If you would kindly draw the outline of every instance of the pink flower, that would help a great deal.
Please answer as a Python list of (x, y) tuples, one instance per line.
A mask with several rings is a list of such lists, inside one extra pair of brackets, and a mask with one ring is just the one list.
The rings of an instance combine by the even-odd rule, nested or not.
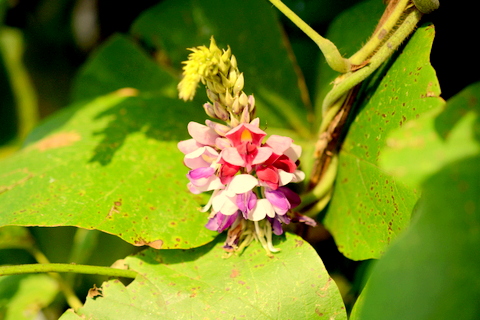
[(225, 136), (230, 141), (232, 146), (224, 149), (221, 154), (222, 159), (226, 162), (238, 166), (245, 167), (248, 173), (252, 170), (252, 165), (260, 164), (268, 159), (271, 155), (273, 151), (271, 147), (262, 147), (261, 143), (266, 134), (266, 133), (254, 125), (250, 124), (242, 123), (235, 128), (228, 132)]
[[(294, 144), (291, 138), (273, 135), (263, 142), (267, 134), (259, 128), (258, 117), (249, 123), (242, 123), (232, 128), (207, 120), (205, 126), (191, 121), (187, 127), (192, 139), (179, 142), (178, 147), (185, 155), (184, 162), (190, 170), (187, 176), (189, 180), (188, 187), (191, 192), (196, 194), (208, 191), (213, 191), (211, 198), (202, 211), (210, 211), (209, 219), (206, 225), (208, 229), (221, 232), (229, 228), (228, 244), (226, 248), (232, 249), (241, 238), (242, 228), (253, 225), (241, 222), (247, 220), (254, 222), (256, 237), (264, 237), (272, 233), (279, 235), (283, 233), (282, 224), (288, 224), (292, 219), (314, 225), (314, 221), (291, 210), (300, 205), (300, 197), (286, 186), (289, 182), (301, 182), (306, 175), (297, 168), (302, 147)], [(274, 251), (271, 241), (267, 239), (267, 250)], [(263, 219), (268, 222), (259, 224)]]

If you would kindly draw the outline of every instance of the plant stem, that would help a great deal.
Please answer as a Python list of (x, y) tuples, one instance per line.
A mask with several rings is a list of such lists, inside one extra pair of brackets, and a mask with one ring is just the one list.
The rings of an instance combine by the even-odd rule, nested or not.
[[(50, 276), (54, 278), (57, 281), (61, 291), (62, 291), (69, 306), (76, 311), (83, 306), (83, 304), (76, 295), (72, 288), (69, 284), (60, 274), (56, 273), (50, 273)], [(35, 245), (27, 249), (32, 256), (41, 264), (46, 264), (44, 265), (50, 264), (48, 259)], [(7, 266), (14, 268), (18, 266)], [(0, 271), (0, 276), (4, 274)]]
[(422, 15), (419, 11), (415, 9), (408, 14), (403, 22), (398, 28), (370, 60), (370, 64), (357, 71), (346, 74), (342, 80), (338, 82), (330, 92), (325, 97), (322, 108), (324, 113), (341, 97), (347, 93), (352, 88), (364, 80), (370, 75), (384, 62), (388, 59), (391, 55), (410, 34), (414, 30)]
[(307, 24), (290, 9), (284, 4), (279, 0), (269, 0), (272, 4), (286, 16), (299, 28), (317, 44), (324, 55), (326, 59), (329, 66), (334, 70), (341, 73), (345, 73), (351, 70), (350, 62), (347, 59), (343, 58), (335, 45), (328, 39), (324, 38), (320, 35), (312, 28)]
[(126, 270), (100, 266), (80, 265), (73, 264), (51, 263), (46, 264), (30, 264), (6, 266), (0, 266), (0, 276), (17, 274), (34, 273), (47, 273), (52, 272), (67, 273), (71, 272), (76, 273), (100, 275), (115, 277), (134, 278), (139, 274), (132, 270)]
[(377, 27), (373, 35), (363, 47), (353, 55), (349, 59), (352, 65), (360, 65), (366, 62), (369, 57), (373, 55), (373, 54), (388, 37), (392, 30), (397, 25), (400, 18), (410, 1), (411, 0), (400, 0), (398, 1), (391, 1), (391, 3), (395, 3), (393, 9), (389, 11), (387, 7), (385, 21), (383, 16), (380, 23)]

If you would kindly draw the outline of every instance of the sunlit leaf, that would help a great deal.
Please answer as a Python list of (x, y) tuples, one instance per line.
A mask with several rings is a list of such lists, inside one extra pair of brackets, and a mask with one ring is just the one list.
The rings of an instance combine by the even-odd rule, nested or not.
[(66, 313), (61, 319), (77, 319), (85, 317), (89, 319), (205, 319), (230, 319), (234, 318), (257, 319), (346, 319), (346, 313), (338, 289), (333, 281), (328, 275), (321, 261), (313, 249), (299, 237), (288, 235), (285, 241), (276, 245), (283, 250), (272, 258), (268, 257), (259, 243), (252, 244), (241, 256), (235, 256), (225, 259), (222, 247), (223, 237), (206, 246), (189, 250), (147, 250), (137, 255), (126, 258), (123, 263), (143, 275), (127, 286), (116, 280), (107, 282), (102, 285), (102, 296), (87, 299), (85, 306), (78, 311), (79, 316), (75, 317), (72, 311)]
[(400, 180), (413, 186), (417, 187), (422, 181), (445, 165), (459, 159), (480, 153), (479, 129), (480, 119), (480, 82), (468, 87), (448, 101), (445, 108), (439, 108), (417, 119), (408, 122), (405, 126), (394, 131), (388, 136), (387, 147), (382, 153), (380, 161), (382, 167)]
[(381, 319), (477, 319), (480, 311), (480, 281), (478, 275), (480, 268), (480, 257), (476, 253), (480, 245), (480, 158), (478, 155), (450, 163), (423, 183), (423, 194), (411, 226), (391, 247), (384, 256), (374, 267), (364, 295), (364, 300), (354, 319), (366, 319), (370, 320)]
[(135, 96), (136, 90), (123, 90), (111, 95), (99, 98), (89, 103), (73, 106), (44, 124), (32, 133), (28, 146), (13, 156), (2, 161), (0, 165), (0, 200), (1, 206), (0, 225), (73, 226), (89, 229), (96, 229), (116, 235), (132, 244), (166, 248), (188, 248), (202, 245), (212, 240), (215, 233), (204, 228), (206, 214), (198, 211), (200, 205), (206, 203), (206, 197), (193, 195), (188, 192), (186, 174), (188, 170), (183, 164), (183, 155), (177, 148), (177, 141), (189, 137), (185, 129), (189, 119), (181, 118), (188, 113), (193, 120), (199, 120), (203, 111), (189, 110), (188, 105), (176, 99), (142, 96)]
[(428, 25), (418, 29), (384, 76), (373, 77), (365, 88), (365, 98), (358, 107), (359, 112), (350, 128), (340, 151), (339, 170), (332, 200), (324, 222), (333, 235), (340, 251), (349, 258), (359, 260), (380, 257), (389, 243), (408, 225), (411, 212), (419, 194), (417, 190), (398, 181), (379, 167), (378, 160), (382, 149), (386, 144), (386, 139), (389, 132), (404, 125), (407, 121), (417, 118), (423, 113), (440, 106), (445, 102), (439, 97), (440, 92), (434, 69), (429, 62), (429, 55), (434, 36), (434, 26)]

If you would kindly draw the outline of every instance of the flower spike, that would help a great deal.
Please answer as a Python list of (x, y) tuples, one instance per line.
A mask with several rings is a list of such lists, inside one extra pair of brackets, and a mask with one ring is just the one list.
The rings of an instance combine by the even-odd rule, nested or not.
[(305, 174), (297, 167), (302, 148), (294, 143), (291, 138), (273, 135), (266, 139), (267, 133), (260, 129), (260, 119), (254, 118), (255, 110), (255, 100), (252, 95), (248, 96), (243, 92), (244, 76), (237, 68), (237, 61), (229, 49), (221, 51), (212, 36), (209, 48), (203, 46), (190, 49), (192, 51), (184, 65), (184, 77), (179, 84), (179, 97), (185, 100), (192, 100), (199, 82), (205, 84), (210, 101), (202, 105), (209, 117), (224, 121), (226, 125), (207, 120), (205, 125), (193, 122), (188, 123), (188, 131), (192, 139), (179, 142), (178, 147), (184, 154), (184, 163), (190, 170), (187, 175), (189, 182), (187, 186), (192, 193), (212, 192), (211, 198), (201, 211), (210, 213), (205, 227), (213, 231), (222, 232), (228, 229), (228, 235), (224, 247), (227, 252), (240, 252), (254, 240), (259, 241), (268, 254), (279, 251), (272, 245), (272, 234), (279, 235), (283, 234), (282, 224), (288, 224), (292, 221), (301, 221), (311, 225), (316, 224), (313, 220), (302, 216), (293, 210), (300, 204), (300, 197), (285, 185), (303, 181)]

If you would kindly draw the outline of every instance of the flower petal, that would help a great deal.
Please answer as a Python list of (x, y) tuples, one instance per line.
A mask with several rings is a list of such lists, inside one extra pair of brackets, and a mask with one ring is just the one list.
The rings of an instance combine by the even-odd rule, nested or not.
[(199, 143), (205, 145), (214, 146), (215, 144), (215, 139), (220, 136), (213, 130), (213, 129), (201, 124), (194, 122), (189, 122), (188, 127), (188, 131), (189, 133), (192, 137), (194, 139)]
[(293, 140), (292, 138), (276, 135), (272, 135), (267, 139), (266, 144), (267, 146), (271, 147), (276, 154), (284, 154), (285, 151), (291, 147)]
[(235, 175), (234, 177), (230, 183), (227, 188), (229, 194), (238, 194), (245, 193), (251, 190), (258, 184), (258, 180), (254, 177), (252, 175), (246, 174)]
[(272, 219), (275, 215), (275, 212), (272, 205), (271, 204), (267, 199), (259, 199), (261, 200), (257, 200), (257, 203), (255, 207), (249, 214), (248, 219), (255, 221), (259, 221), (263, 219), (267, 216), (271, 217)]
[(239, 153), (237, 149), (232, 147), (231, 147), (224, 149), (221, 153), (221, 157), (224, 161), (237, 166), (245, 166), (245, 162), (241, 155)]
[(199, 148), (200, 148), (204, 145), (198, 143), (195, 139), (191, 139), (187, 140), (181, 141), (177, 144), (178, 149), (183, 153), (186, 154), (193, 152)]
[(276, 213), (280, 215), (284, 215), (291, 208), (290, 203), (284, 193), (278, 190), (266, 190), (265, 192), (265, 196), (267, 200), (271, 203)]

